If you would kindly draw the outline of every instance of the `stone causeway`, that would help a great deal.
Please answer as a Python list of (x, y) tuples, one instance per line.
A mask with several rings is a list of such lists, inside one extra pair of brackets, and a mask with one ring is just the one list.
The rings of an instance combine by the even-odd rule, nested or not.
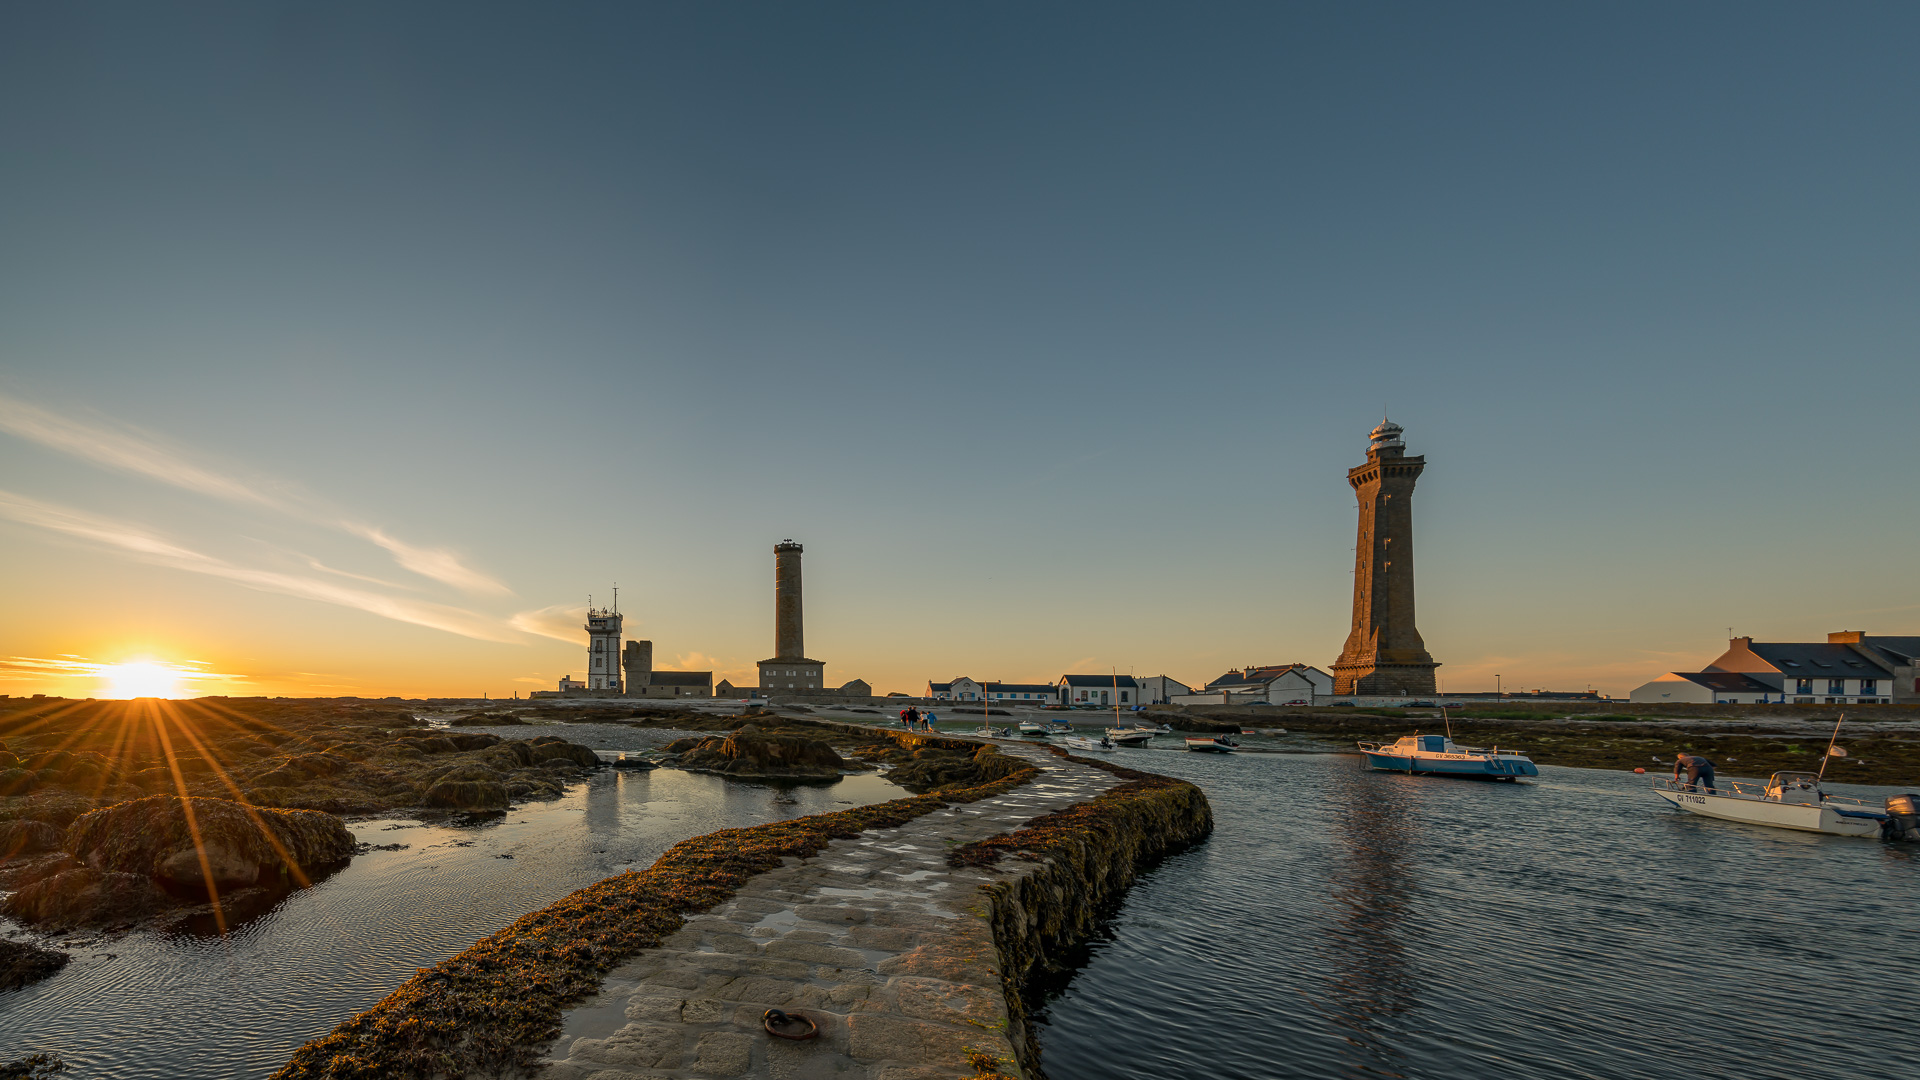
[[(551, 1080), (766, 1077), (781, 1080), (944, 1080), (975, 1076), (968, 1052), (985, 1054), (1001, 1072), (1022, 1075), (1014, 1060), (1000, 964), (981, 885), (1028, 872), (1033, 865), (1013, 858), (994, 870), (948, 867), (945, 857), (951, 848), (1013, 830), (1033, 818), (1091, 799), (1122, 781), (1104, 771), (1064, 760), (1031, 743), (996, 741), (1001, 750), (1038, 765), (1042, 773), (1009, 794), (933, 812), (897, 828), (872, 830), (835, 842), (811, 860), (788, 859), (783, 866), (757, 876), (713, 912), (690, 918), (682, 930), (608, 973), (600, 993), (566, 1013), (562, 1037), (550, 1046), (536, 1075)], [(820, 1026), (819, 1038), (793, 1042), (768, 1035), (761, 1019), (768, 1008), (802, 1012)]]

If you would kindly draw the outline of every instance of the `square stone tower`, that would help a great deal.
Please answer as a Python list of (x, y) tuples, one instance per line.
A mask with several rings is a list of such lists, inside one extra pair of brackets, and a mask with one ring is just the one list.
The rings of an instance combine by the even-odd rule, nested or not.
[(1424, 467), (1424, 457), (1405, 457), (1401, 426), (1385, 421), (1372, 431), (1366, 464), (1350, 469), (1347, 477), (1358, 498), (1359, 512), (1351, 631), (1342, 653), (1333, 667), (1335, 695), (1365, 694), (1423, 696), (1435, 694), (1435, 662), (1425, 648), (1415, 622), (1411, 495)]

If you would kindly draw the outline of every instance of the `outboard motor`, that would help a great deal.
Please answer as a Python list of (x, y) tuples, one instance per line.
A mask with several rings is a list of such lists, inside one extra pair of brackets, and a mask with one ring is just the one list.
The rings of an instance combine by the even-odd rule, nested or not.
[(1886, 801), (1886, 820), (1882, 822), (1881, 833), (1883, 839), (1914, 842), (1920, 842), (1920, 795), (1908, 793), (1889, 796)]

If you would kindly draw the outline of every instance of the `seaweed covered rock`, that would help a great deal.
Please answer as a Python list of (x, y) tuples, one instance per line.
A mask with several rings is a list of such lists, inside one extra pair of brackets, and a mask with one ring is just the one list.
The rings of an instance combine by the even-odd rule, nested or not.
[(33, 855), (59, 850), (62, 837), (60, 830), (44, 822), (29, 820), (0, 821), (0, 861), (9, 860), (19, 855)]
[(0, 990), (16, 989), (41, 980), (57, 972), (69, 962), (69, 956), (65, 952), (43, 948), (28, 942), (0, 939)]
[(1025, 766), (1020, 760), (999, 753), (992, 745), (982, 745), (971, 754), (933, 746), (916, 748), (907, 762), (898, 765), (886, 774), (888, 780), (916, 793), (928, 793), (948, 788), (977, 786), (1010, 775)]
[(434, 808), (468, 810), (504, 810), (510, 802), (508, 787), (499, 781), (487, 780), (442, 780), (433, 784), (425, 793), (423, 805)]
[(102, 871), (81, 866), (31, 883), (8, 895), (0, 912), (16, 920), (50, 930), (123, 926), (136, 923), (171, 905), (173, 900), (150, 878), (142, 874)]
[(680, 755), (679, 764), (682, 768), (744, 777), (810, 779), (838, 778), (847, 764), (831, 745), (823, 741), (792, 734), (767, 734), (747, 725), (724, 737), (707, 737), (696, 746)]
[(524, 725), (528, 722), (515, 714), (504, 714), (490, 715), (482, 713), (455, 718), (449, 722), (449, 727), (496, 726), (511, 726)]
[(210, 881), (217, 889), (248, 885), (284, 874), (295, 876), (351, 859), (353, 836), (337, 818), (323, 812), (249, 807), (228, 800), (157, 795), (83, 814), (66, 830), (65, 849), (94, 870), (136, 874), (187, 889), (204, 887)]
[(602, 763), (597, 754), (589, 747), (568, 742), (556, 737), (547, 736), (529, 740), (527, 744), (532, 763), (537, 765), (553, 762), (561, 762), (590, 769), (599, 767)]

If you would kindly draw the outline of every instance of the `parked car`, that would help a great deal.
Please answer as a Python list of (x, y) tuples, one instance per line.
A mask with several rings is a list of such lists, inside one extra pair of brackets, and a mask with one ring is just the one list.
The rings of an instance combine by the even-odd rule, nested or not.
[(1282, 703), (1285, 706), (1306, 706), (1310, 703), (1303, 699), (1295, 699)]
[(1332, 703), (1330, 707), (1353, 707), (1354, 703), (1350, 701), (1340, 701)]
[(1432, 708), (1437, 707), (1434, 702), (1428, 701), (1415, 701), (1407, 703), (1404, 707), (1409, 708)]
[(1465, 703), (1457, 702), (1442, 703), (1438, 708), (1447, 709), (1459, 709), (1465, 707)]

